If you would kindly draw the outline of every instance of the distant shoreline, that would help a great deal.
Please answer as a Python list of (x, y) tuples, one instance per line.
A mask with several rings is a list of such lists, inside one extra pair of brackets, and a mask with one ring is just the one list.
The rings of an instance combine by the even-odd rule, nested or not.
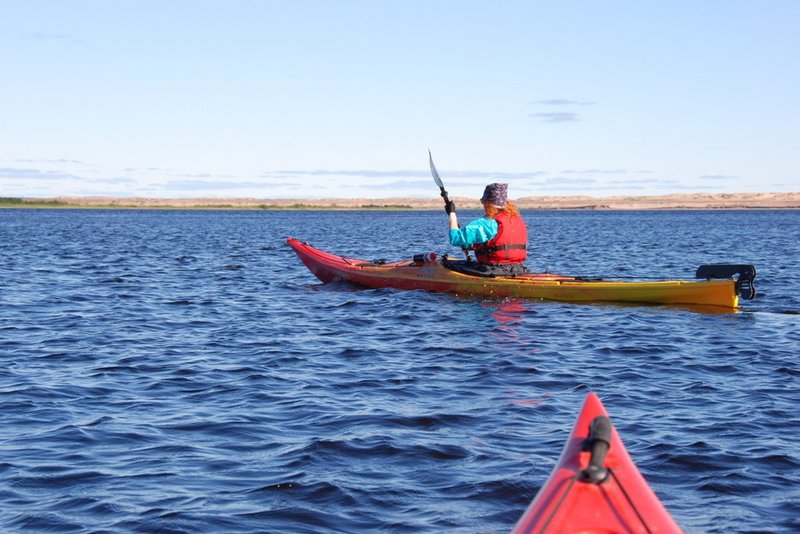
[[(429, 210), (442, 208), (442, 201), (439, 197), (427, 198), (399, 197), (379, 199), (363, 198), (290, 199), (226, 198), (174, 198), (65, 196), (44, 198), (24, 197), (0, 197), (0, 208), (40, 208), (45, 209), (76, 208), (99, 209), (164, 209), (187, 210), (198, 209), (243, 210)], [(785, 193), (729, 193), (709, 194), (703, 193), (687, 194), (598, 197), (582, 196), (557, 196), (523, 197), (514, 200), (519, 209), (562, 210), (727, 210), (750, 209), (800, 209), (800, 192)], [(454, 197), (459, 209), (481, 209), (477, 199)]]

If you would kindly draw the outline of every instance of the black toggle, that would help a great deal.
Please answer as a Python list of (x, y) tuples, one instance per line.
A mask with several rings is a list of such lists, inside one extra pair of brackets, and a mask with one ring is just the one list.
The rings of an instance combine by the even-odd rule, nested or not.
[(595, 484), (600, 484), (608, 478), (609, 471), (604, 465), (606, 456), (610, 448), (610, 444), (612, 425), (610, 419), (606, 416), (597, 416), (591, 421), (589, 435), (583, 446), (583, 450), (590, 452), (590, 459), (589, 466), (579, 472), (579, 480), (583, 482), (587, 482)]

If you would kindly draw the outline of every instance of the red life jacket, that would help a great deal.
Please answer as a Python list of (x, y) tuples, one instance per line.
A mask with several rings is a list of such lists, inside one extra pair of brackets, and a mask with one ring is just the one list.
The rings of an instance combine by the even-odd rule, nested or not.
[(482, 263), (498, 264), (519, 263), (524, 262), (527, 256), (527, 231), (526, 226), (522, 218), (518, 216), (511, 217), (504, 211), (499, 211), (494, 218), (498, 225), (498, 231), (495, 237), (486, 243), (473, 245), (477, 260)]

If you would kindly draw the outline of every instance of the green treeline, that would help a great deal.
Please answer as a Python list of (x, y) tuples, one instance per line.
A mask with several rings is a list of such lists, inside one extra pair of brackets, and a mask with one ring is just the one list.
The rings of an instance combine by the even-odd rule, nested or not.
[(0, 197), (0, 207), (18, 207), (22, 206), (29, 207), (42, 207), (65, 206), (68, 205), (62, 201), (50, 200), (28, 200), (16, 197)]

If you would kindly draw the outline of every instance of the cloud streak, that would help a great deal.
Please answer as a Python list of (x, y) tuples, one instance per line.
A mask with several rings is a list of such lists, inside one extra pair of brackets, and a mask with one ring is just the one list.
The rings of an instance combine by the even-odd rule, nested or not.
[(610, 181), (607, 185), (614, 186), (624, 186), (639, 185), (643, 186), (650, 185), (650, 186), (657, 185), (676, 185), (680, 183), (675, 180), (668, 180), (646, 179), (631, 179), (629, 180), (614, 180)]
[(578, 114), (574, 112), (537, 112), (529, 115), (530, 117), (540, 119), (541, 122), (548, 123), (553, 123), (576, 122), (580, 121)]
[(628, 171), (625, 169), (593, 169), (577, 170), (569, 169), (561, 171), (562, 174), (626, 174)]
[(65, 44), (83, 45), (85, 42), (71, 35), (66, 34), (39, 32), (32, 32), (23, 34), (24, 39), (46, 43), (60, 44), (67, 43)]
[(266, 187), (264, 183), (248, 181), (240, 181), (236, 182), (220, 181), (184, 180), (167, 181), (163, 186), (164, 189), (178, 191), (205, 190), (214, 189), (225, 190), (248, 189), (260, 189)]
[[(420, 170), (392, 170), (388, 171), (372, 170), (319, 170), (290, 170), (268, 171), (263, 172), (259, 177), (270, 180), (278, 180), (286, 178), (309, 177), (326, 177), (330, 176), (353, 177), (371, 179), (389, 179), (412, 178), (421, 179), (422, 177), (429, 178), (431, 173), (428, 169)], [(509, 180), (529, 178), (546, 174), (546, 171), (507, 172), (468, 170), (446, 171), (440, 173), (445, 178), (462, 178)]]
[(5, 178), (27, 180), (53, 180), (57, 181), (64, 180), (82, 180), (83, 178), (72, 174), (55, 171), (44, 171), (37, 169), (30, 169), (6, 167), (0, 168), (0, 178)]
[[(427, 196), (437, 194), (428, 168), (384, 170), (363, 168), (349, 169), (293, 169), (269, 170), (247, 176), (231, 174), (176, 171), (158, 167), (125, 168), (121, 171), (99, 171), (92, 165), (73, 159), (8, 159), (4, 162), (30, 163), (30, 166), (0, 166), (0, 186), (9, 194), (97, 194), (101, 188), (104, 195), (196, 196), (201, 195), (260, 197), (359, 196)], [(442, 175), (449, 190), (460, 196), (476, 196), (486, 183), (495, 181), (512, 183), (518, 197), (530, 194), (571, 194), (604, 191), (640, 191), (644, 193), (691, 190), (704, 191), (722, 190), (731, 182), (739, 180), (739, 176), (710, 173), (680, 180), (658, 178), (658, 171), (608, 167), (604, 168), (573, 168), (516, 172), (477, 170), (443, 170)], [(72, 171), (81, 168), (77, 175)]]
[(322, 176), (353, 176), (375, 178), (418, 177), (426, 171), (396, 170), (390, 171), (368, 170), (328, 170), (318, 169), (316, 170), (288, 170), (266, 171), (261, 174), (261, 177), (270, 179), (287, 177), (306, 176), (311, 176), (315, 177)]
[(46, 163), (49, 164), (68, 164), (89, 165), (82, 161), (70, 159), (16, 159), (13, 161), (17, 163), (34, 164)]
[(107, 178), (93, 179), (89, 181), (92, 183), (100, 184), (121, 185), (135, 185), (139, 183), (132, 178), (122, 177), (111, 177)]
[(378, 184), (370, 184), (362, 185), (363, 188), (375, 190), (395, 190), (399, 189), (404, 190), (433, 189), (433, 182), (427, 180), (411, 181), (401, 180), (388, 183)]
[(704, 176), (700, 176), (700, 180), (730, 180), (738, 178), (736, 176), (724, 175), (702, 175)]
[[(540, 122), (552, 124), (572, 122), (579, 122), (581, 119), (577, 112), (571, 111), (543, 111), (529, 114), (529, 117), (539, 119)], [(595, 102), (587, 101), (572, 100), (564, 98), (553, 98), (549, 99), (542, 99), (531, 102), (537, 105), (542, 105), (550, 107), (581, 107), (595, 105)]]
[(586, 101), (578, 101), (561, 98), (556, 98), (552, 99), (544, 99), (535, 101), (532, 103), (545, 105), (550, 106), (587, 106), (594, 105), (596, 102)]
[(550, 178), (544, 180), (544, 185), (590, 185), (595, 183), (597, 181), (595, 179), (587, 178), (575, 178), (556, 177)]

